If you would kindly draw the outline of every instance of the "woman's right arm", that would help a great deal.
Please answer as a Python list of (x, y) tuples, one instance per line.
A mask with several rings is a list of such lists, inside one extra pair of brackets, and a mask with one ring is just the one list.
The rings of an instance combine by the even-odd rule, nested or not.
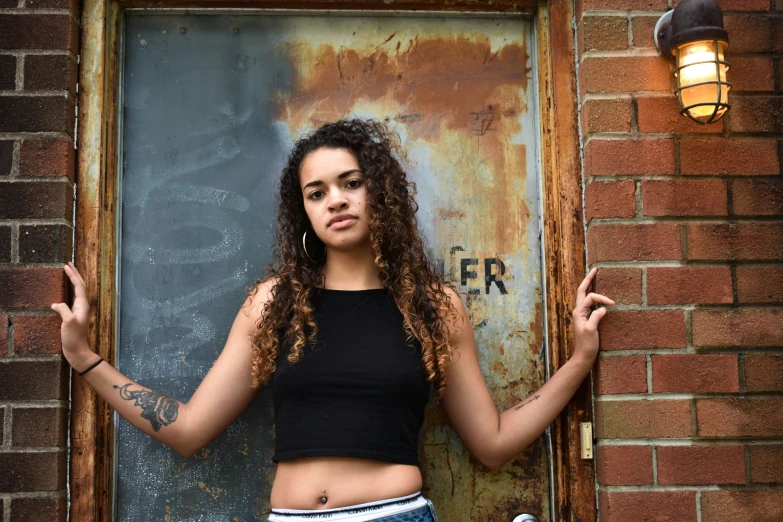
[[(99, 395), (123, 417), (136, 427), (184, 456), (192, 456), (225, 430), (251, 402), (257, 391), (251, 387), (252, 349), (251, 340), (265, 303), (270, 298), (274, 280), (269, 280), (260, 284), (257, 292), (246, 300), (236, 316), (224, 349), (189, 401), (184, 403), (133, 382), (105, 361), (82, 376)], [(87, 342), (88, 304), (85, 284), (75, 267), (70, 263), (64, 268), (76, 291), (72, 310), (64, 303), (53, 304), (52, 308), (61, 314), (62, 322), (61, 330), (64, 356), (77, 372), (82, 372), (101, 359), (92, 351)]]

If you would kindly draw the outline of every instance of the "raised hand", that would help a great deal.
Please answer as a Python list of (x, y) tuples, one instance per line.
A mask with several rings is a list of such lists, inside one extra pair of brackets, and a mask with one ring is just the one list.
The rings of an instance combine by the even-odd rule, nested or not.
[(61, 335), (63, 354), (68, 362), (79, 372), (95, 358), (94, 352), (89, 348), (87, 336), (89, 317), (89, 306), (85, 282), (73, 264), (69, 262), (63, 267), (74, 288), (75, 297), (72, 308), (65, 303), (52, 303), (51, 308), (60, 314), (62, 320)]
[(594, 267), (579, 285), (576, 298), (576, 305), (572, 313), (575, 335), (575, 349), (572, 358), (591, 366), (594, 362), (598, 352), (599, 344), (598, 325), (601, 319), (606, 315), (607, 311), (603, 306), (591, 312), (591, 308), (600, 304), (607, 305), (615, 305), (614, 301), (603, 295), (588, 291), (598, 270)]

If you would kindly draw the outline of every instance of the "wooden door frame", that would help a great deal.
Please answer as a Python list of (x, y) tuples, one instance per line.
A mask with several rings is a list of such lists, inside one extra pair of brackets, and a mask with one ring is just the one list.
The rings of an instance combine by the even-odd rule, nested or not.
[[(118, 164), (120, 53), (118, 34), (121, 9), (128, 7), (206, 7), (268, 9), (444, 11), (511, 13), (527, 12), (535, 15), (537, 34), (541, 173), (543, 181), (543, 209), (547, 344), (550, 374), (558, 370), (574, 350), (571, 317), (577, 287), (585, 272), (580, 145), (576, 80), (572, 0), (495, 0), (491, 5), (473, 0), (287, 0), (170, 0), (163, 2), (112, 0), (83, 0), (79, 87), (79, 98), (76, 231), (76, 262), (87, 284), (91, 306), (89, 341), (106, 360), (115, 362), (116, 316), (116, 199)], [(74, 376), (72, 383), (71, 454), (70, 479), (71, 492), (70, 521), (77, 522), (109, 522), (112, 513), (114, 445), (113, 412), (80, 377)], [(589, 376), (552, 426), (554, 511), (555, 521), (588, 522), (596, 519), (593, 461), (580, 459), (579, 422), (592, 422), (592, 383)]]

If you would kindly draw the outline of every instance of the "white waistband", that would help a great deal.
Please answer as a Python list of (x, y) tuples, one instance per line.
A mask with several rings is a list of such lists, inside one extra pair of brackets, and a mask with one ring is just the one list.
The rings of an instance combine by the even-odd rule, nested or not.
[(413, 494), (395, 498), (332, 509), (316, 510), (272, 509), (267, 522), (307, 522), (315, 520), (327, 520), (331, 522), (347, 521), (356, 522), (372, 521), (379, 518), (407, 512), (428, 505), (420, 491)]

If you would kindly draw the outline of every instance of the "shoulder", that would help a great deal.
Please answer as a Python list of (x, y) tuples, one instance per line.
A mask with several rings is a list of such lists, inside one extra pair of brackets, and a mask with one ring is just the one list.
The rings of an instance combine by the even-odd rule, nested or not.
[(248, 290), (248, 296), (242, 306), (242, 310), (246, 316), (255, 320), (260, 319), (264, 313), (265, 305), (274, 298), (274, 289), (279, 281), (279, 277), (273, 277), (256, 283), (254, 287)]
[(449, 303), (454, 306), (458, 313), (465, 311), (465, 307), (460, 296), (458, 292), (449, 285), (445, 283), (439, 283), (433, 288), (435, 288), (444, 294), (447, 298)]
[[(458, 338), (469, 332), (465, 331), (470, 329), (471, 324), (467, 309), (464, 304), (458, 292), (450, 286), (442, 282), (438, 287), (447, 298), (450, 305), (449, 310), (444, 312), (444, 319), (449, 329), (451, 338)], [(464, 328), (467, 324), (468, 328)]]

